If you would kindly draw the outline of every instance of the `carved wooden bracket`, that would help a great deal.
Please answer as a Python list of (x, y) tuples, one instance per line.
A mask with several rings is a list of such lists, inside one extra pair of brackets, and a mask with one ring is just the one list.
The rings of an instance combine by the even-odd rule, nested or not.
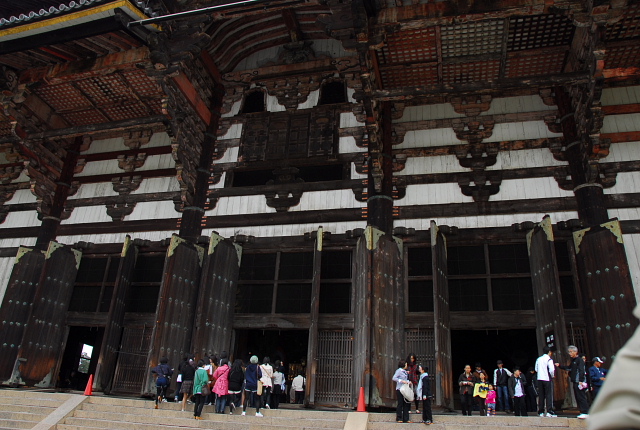
[(326, 78), (331, 76), (331, 74), (324, 76), (315, 76), (305, 75), (293, 76), (280, 79), (271, 79), (259, 82), (259, 85), (265, 87), (269, 95), (275, 96), (278, 100), (279, 104), (283, 105), (287, 110), (292, 112), (296, 110), (299, 104), (306, 102), (310, 93), (319, 89), (322, 81)]
[(15, 71), (3, 65), (0, 69), (0, 102), (5, 109), (11, 104), (18, 104), (23, 102), (26, 98), (25, 89), (26, 91), (26, 85), (19, 83), (19, 78)]
[(548, 106), (556, 106), (555, 94), (552, 88), (540, 88), (539, 91), (539, 95), (541, 98), (544, 104)]
[(393, 184), (392, 195), (393, 200), (398, 200), (403, 198), (406, 196), (406, 192), (407, 186), (405, 178), (395, 177), (392, 180)]
[(500, 190), (501, 178), (498, 172), (489, 176), (482, 174), (474, 174), (471, 176), (466, 176), (462, 177), (457, 181), (464, 195), (472, 197), (475, 202), (484, 202), (488, 201), (491, 195), (496, 195)]
[[(606, 189), (615, 186), (617, 182), (617, 170), (600, 165), (596, 160), (589, 163), (589, 183), (596, 183), (602, 185), (602, 187)], [(571, 191), (574, 189), (574, 185), (571, 176), (570, 170), (568, 166), (563, 166), (554, 172), (554, 178), (560, 188), (566, 191)]]
[(112, 181), (113, 190), (122, 196), (124, 195), (128, 195), (132, 192), (138, 189), (142, 181), (142, 176), (135, 176), (133, 177), (116, 177), (112, 178), (111, 183)]
[(124, 134), (124, 145), (132, 149), (139, 149), (143, 145), (147, 145), (155, 131), (148, 129), (141, 130), (131, 131)]
[(405, 169), (406, 162), (408, 157), (406, 154), (395, 154), (393, 157), (393, 165), (392, 170), (395, 174), (395, 172), (399, 172)]
[(220, 197), (218, 192), (219, 191), (215, 190), (214, 191), (210, 191), (207, 196), (205, 204), (203, 209), (206, 211), (214, 209), (216, 207)]
[(352, 190), (357, 201), (362, 202), (366, 202), (368, 198), (368, 180), (365, 179), (361, 181), (361, 183), (356, 185), (352, 187)]
[(452, 105), (456, 113), (463, 114), (468, 117), (477, 117), (483, 112), (485, 112), (489, 110), (491, 106), (492, 96), (487, 94), (483, 95), (456, 96), (452, 97), (448, 100)]
[(485, 117), (461, 118), (456, 118), (452, 120), (452, 127), (458, 139), (466, 141), (470, 143), (476, 143), (488, 138), (491, 137), (495, 122), (489, 115)]
[(10, 184), (13, 181), (17, 179), (20, 175), (24, 168), (22, 165), (16, 165), (14, 166), (0, 167), (0, 183), (4, 185)]
[(405, 138), (407, 132), (407, 128), (405, 124), (396, 124), (393, 126), (392, 135), (392, 145), (397, 145), (402, 144)]
[(469, 168), (475, 171), (484, 171), (486, 167), (494, 165), (497, 159), (497, 155), (499, 151), (499, 143), (476, 143), (474, 144), (457, 146), (455, 149), (456, 155), (462, 167)]
[(146, 153), (139, 153), (134, 155), (126, 155), (122, 154), (117, 156), (118, 162), (118, 167), (126, 172), (132, 172), (139, 168), (143, 166), (145, 162), (147, 157)]
[(299, 204), (303, 192), (286, 186), (288, 185), (305, 182), (302, 178), (297, 178), (297, 174), (299, 173), (299, 169), (292, 167), (286, 167), (281, 169), (277, 169), (273, 171), (276, 180), (268, 180), (267, 185), (275, 186), (276, 190), (265, 192), (266, 201), (268, 206), (276, 209), (277, 212), (285, 212), (291, 207)]
[(107, 214), (111, 217), (113, 221), (123, 221), (125, 216), (127, 216), (131, 214), (135, 208), (137, 202), (127, 202), (125, 199), (124, 201), (117, 203), (106, 204)]

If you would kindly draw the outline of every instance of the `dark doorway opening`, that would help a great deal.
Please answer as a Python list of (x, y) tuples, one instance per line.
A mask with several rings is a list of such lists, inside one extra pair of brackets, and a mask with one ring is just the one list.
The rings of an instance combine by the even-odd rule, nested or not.
[(290, 363), (306, 364), (307, 358), (308, 334), (307, 330), (236, 330), (235, 357), (241, 359), (247, 364), (251, 355), (257, 355), (261, 363), (265, 356), (269, 356), (272, 364), (279, 359), (288, 367)]
[(69, 332), (59, 374), (58, 386), (63, 389), (78, 390), (85, 390), (90, 374), (95, 374), (97, 364), (104, 332), (104, 328), (100, 327), (93, 327), (71, 326)]
[(502, 360), (505, 368), (513, 371), (514, 366), (519, 366), (521, 370), (526, 371), (529, 367), (533, 367), (539, 354), (537, 346), (536, 334), (534, 329), (514, 329), (512, 330), (452, 330), (451, 334), (454, 395), (457, 409), (459, 404), (458, 387), (457, 382), (459, 376), (464, 372), (464, 365), (469, 364), (474, 369), (476, 363), (481, 363), (482, 367), (489, 375), (491, 384), (493, 382), (493, 372), (496, 367), (497, 360)]

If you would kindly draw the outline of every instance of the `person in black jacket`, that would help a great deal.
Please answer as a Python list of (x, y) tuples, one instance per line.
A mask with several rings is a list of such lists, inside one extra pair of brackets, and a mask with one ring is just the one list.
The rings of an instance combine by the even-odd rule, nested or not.
[(166, 398), (167, 389), (169, 385), (171, 376), (173, 373), (173, 369), (169, 366), (167, 357), (162, 357), (159, 364), (152, 370), (152, 373), (156, 375), (156, 383), (157, 393), (155, 405), (155, 409), (158, 409), (159, 403), (166, 402), (165, 396)]
[(472, 411), (473, 393), (475, 385), (476, 380), (471, 370), (471, 365), (465, 365), (464, 372), (460, 375), (458, 379), (460, 399), (462, 412), (462, 415), (468, 416), (472, 416)]
[(236, 408), (241, 406), (241, 402), (242, 390), (245, 376), (244, 371), (242, 367), (243, 362), (239, 359), (236, 359), (233, 364), (230, 371), (229, 378), (229, 385), (228, 390), (230, 398), (230, 414), (232, 414)]
[(558, 367), (569, 372), (569, 378), (574, 390), (574, 394), (581, 414), (576, 418), (585, 419), (588, 417), (588, 403), (586, 397), (587, 384), (584, 360), (579, 356), (577, 347), (572, 345), (567, 348), (567, 350), (572, 362), (567, 366), (562, 366), (556, 363), (556, 367)]
[(431, 406), (431, 400), (432, 396), (431, 389), (431, 384), (427, 368), (422, 366), (423, 365), (418, 365), (418, 374), (419, 380), (418, 385), (416, 391), (418, 394), (418, 398), (422, 399), (423, 403), (422, 420), (425, 424), (432, 424), (433, 420)]
[(526, 391), (526, 379), (519, 368), (520, 367), (515, 367), (512, 376), (509, 377), (508, 384), (508, 388), (509, 396), (512, 400), (513, 404), (513, 408), (515, 416), (527, 417), (527, 410), (525, 401)]

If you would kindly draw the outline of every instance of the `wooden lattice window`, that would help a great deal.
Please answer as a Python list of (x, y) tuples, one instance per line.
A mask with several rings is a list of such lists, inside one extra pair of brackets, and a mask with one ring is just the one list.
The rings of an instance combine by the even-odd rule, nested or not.
[(501, 51), (504, 28), (504, 20), (492, 20), (473, 23), (468, 23), (441, 27), (442, 53), (443, 58), (492, 53)]
[(69, 311), (86, 312), (108, 312), (119, 266), (120, 256), (97, 256), (95, 257), (83, 257), (81, 261), (69, 306)]
[(510, 21), (507, 48), (508, 51), (517, 51), (565, 45), (570, 45), (574, 32), (574, 27), (571, 21), (564, 16), (556, 15), (535, 15), (513, 18)]
[(353, 373), (353, 330), (331, 331), (320, 330), (318, 334), (317, 364), (315, 398), (316, 403), (333, 404), (341, 406), (351, 404)]

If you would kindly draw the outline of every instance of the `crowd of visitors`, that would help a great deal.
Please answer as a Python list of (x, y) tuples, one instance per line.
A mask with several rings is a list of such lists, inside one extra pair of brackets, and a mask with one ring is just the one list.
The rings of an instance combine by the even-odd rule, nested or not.
[[(557, 417), (554, 407), (554, 379), (558, 379), (558, 368), (565, 371), (579, 410), (578, 419), (588, 418), (589, 406), (588, 394), (594, 400), (607, 377), (607, 369), (603, 368), (603, 360), (599, 357), (592, 358), (593, 365), (587, 369), (585, 356), (580, 354), (577, 347), (572, 345), (567, 348), (570, 361), (566, 363), (556, 363), (553, 359), (553, 352), (547, 347), (543, 348), (543, 353), (526, 372), (517, 366), (512, 371), (506, 368), (502, 360), (498, 360), (491, 377), (482, 367), (481, 363), (476, 363), (474, 371), (469, 364), (464, 366), (464, 370), (457, 379), (457, 383), (462, 415), (471, 416), (475, 409), (482, 416), (495, 416), (497, 411), (524, 417), (532, 413), (542, 417)], [(432, 396), (427, 368), (417, 363), (417, 357), (413, 353), (399, 363), (392, 379), (396, 384), (397, 399), (396, 420), (402, 423), (411, 422), (409, 416), (411, 405), (415, 400), (416, 414), (420, 414), (419, 401), (423, 402), (423, 413), (421, 423), (432, 424), (431, 402)]]
[[(237, 408), (242, 407), (241, 415), (246, 415), (248, 408), (255, 408), (255, 416), (262, 417), (261, 409), (278, 409), (283, 395), (287, 393), (285, 370), (282, 362), (277, 359), (272, 366), (270, 357), (264, 357), (261, 364), (256, 354), (251, 356), (247, 365), (240, 359), (235, 359), (231, 365), (227, 352), (200, 359), (196, 362), (194, 355), (186, 355), (178, 366), (174, 402), (181, 403), (181, 410), (185, 411), (188, 404), (193, 404), (193, 414), (195, 419), (200, 420), (205, 405), (215, 405), (215, 413), (224, 414), (227, 410), (232, 415)], [(156, 378), (157, 395), (155, 401), (155, 408), (158, 409), (161, 403), (168, 402), (167, 393), (175, 369), (170, 366), (167, 357), (162, 357), (159, 364), (152, 371)], [(292, 381), (290, 393), (291, 403), (303, 403), (306, 383), (303, 371)]]

